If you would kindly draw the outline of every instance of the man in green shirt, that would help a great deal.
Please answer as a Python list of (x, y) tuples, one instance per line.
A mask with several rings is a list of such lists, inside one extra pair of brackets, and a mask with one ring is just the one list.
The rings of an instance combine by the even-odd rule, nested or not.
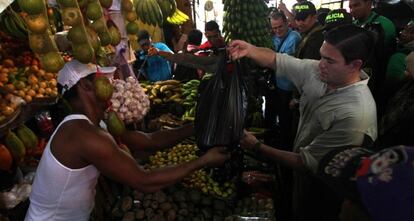
[(370, 58), (364, 66), (364, 71), (371, 77), (368, 85), (373, 95), (377, 105), (378, 116), (382, 116), (382, 111), (386, 104), (386, 99), (384, 99), (382, 92), (383, 91), (386, 68), (390, 55), (395, 51), (395, 44), (396, 30), (392, 21), (385, 17), (378, 14), (372, 10), (372, 0), (350, 0), (349, 3), (350, 12), (354, 19), (355, 19), (354, 24), (370, 31), (375, 37), (375, 50)]
[(354, 19), (354, 24), (361, 27), (365, 28), (369, 24), (377, 22), (381, 25), (384, 31), (385, 37), (385, 42), (387, 45), (391, 43), (395, 40), (396, 36), (396, 30), (395, 26), (391, 20), (383, 16), (378, 14), (372, 10), (372, 0), (350, 0), (349, 3), (350, 12)]

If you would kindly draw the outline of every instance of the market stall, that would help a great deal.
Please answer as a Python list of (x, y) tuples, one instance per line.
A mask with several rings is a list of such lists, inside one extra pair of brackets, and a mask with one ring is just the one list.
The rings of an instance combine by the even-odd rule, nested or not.
[[(41, 0), (20, 0), (12, 2), (0, 15), (0, 127), (0, 220), (23, 220), (29, 204), (28, 199), (36, 169), (45, 147), (60, 118), (72, 110), (68, 103), (60, 99), (57, 82), (57, 74), (66, 62), (75, 59), (83, 63), (98, 64), (102, 67), (112, 65), (119, 67), (133, 62), (131, 53), (138, 48), (136, 35), (139, 29), (147, 29), (157, 41), (163, 40), (163, 24), (191, 26), (191, 18), (184, 13), (192, 10), (183, 1), (165, 0), (120, 1), (100, 0), (87, 1), (59, 0), (54, 4)], [(274, 220), (273, 191), (274, 177), (267, 174), (263, 180), (254, 178), (271, 172), (269, 164), (261, 163), (251, 154), (235, 164), (218, 168), (198, 170), (174, 186), (151, 194), (145, 194), (101, 176), (97, 185), (96, 204), (91, 216), (91, 220), (247, 220), (255, 217), (261, 220)], [(113, 79), (102, 78), (112, 84), (111, 111), (107, 115), (107, 129), (115, 138), (126, 129), (147, 131), (166, 130), (195, 122), (201, 80), (195, 79), (184, 82), (173, 80), (154, 82), (138, 81), (133, 74), (116, 73)], [(147, 171), (191, 161), (199, 156), (206, 150), (197, 146), (197, 137), (192, 136), (166, 150), (147, 155), (129, 151), (128, 147), (119, 142), (119, 146), (130, 153)], [(228, 15), (225, 27), (228, 40), (237, 37), (242, 31), (241, 24), (229, 25), (232, 19), (236, 19), (238, 15)], [(267, 39), (247, 33), (246, 39), (263, 42)], [(266, 24), (258, 20), (252, 26), (265, 28)], [(107, 89), (102, 89), (97, 93), (105, 97)], [(247, 5), (242, 5), (233, 12), (239, 13)], [(265, 12), (264, 4), (254, 10)], [(264, 130), (252, 128), (259, 136)], [(226, 10), (236, 1), (228, 1)], [(245, 176), (242, 172), (256, 171)], [(256, 112), (256, 122), (261, 120)], [(238, 156), (245, 155), (239, 150)], [(115, 8), (121, 13), (113, 13)]]

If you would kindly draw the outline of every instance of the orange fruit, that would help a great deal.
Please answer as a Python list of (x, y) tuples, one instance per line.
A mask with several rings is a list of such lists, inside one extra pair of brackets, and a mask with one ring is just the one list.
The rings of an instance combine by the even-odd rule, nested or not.
[(36, 95), (36, 91), (32, 89), (31, 89), (29, 90), (28, 90), (26, 94), (29, 96), (33, 96), (32, 97)]
[(33, 75), (30, 75), (28, 79), (28, 83), (31, 85), (37, 84), (38, 83), (38, 79), (35, 75), (31, 74)]
[(4, 145), (0, 144), (0, 169), (3, 170), (7, 171), (11, 169), (13, 163), (13, 159), (11, 154), (10, 152)]
[(24, 100), (28, 103), (32, 101), (32, 96), (26, 95), (24, 98)]
[(52, 91), (52, 89), (50, 88), (46, 88), (45, 91), (46, 94), (50, 94)]
[(24, 98), (26, 95), (24, 91), (22, 90), (18, 90), (16, 94), (18, 96), (22, 98)]
[(44, 88), (48, 87), (47, 86), (46, 82), (40, 82), (39, 85), (39, 87), (44, 89)]
[(43, 95), (45, 93), (45, 89), (43, 88), (39, 88), (38, 93), (36, 94), (40, 95), (39, 94)]

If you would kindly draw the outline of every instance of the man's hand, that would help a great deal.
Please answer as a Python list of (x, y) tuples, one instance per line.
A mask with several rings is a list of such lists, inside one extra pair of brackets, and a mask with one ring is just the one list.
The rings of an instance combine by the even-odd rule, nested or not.
[(159, 50), (156, 48), (152, 46), (152, 48), (151, 46), (148, 50), (148, 56), (152, 56), (157, 55), (159, 54)]
[(205, 166), (209, 167), (213, 167), (222, 165), (226, 160), (230, 158), (230, 154), (226, 149), (225, 147), (215, 147), (211, 149), (207, 152), (207, 153), (200, 157), (204, 159), (205, 165)]
[(248, 150), (252, 150), (257, 142), (258, 142), (257, 138), (250, 133), (245, 130), (244, 133), (244, 135), (240, 142), (242, 148)]
[(250, 47), (251, 49), (252, 45), (244, 41), (239, 40), (235, 40), (229, 43), (228, 49), (230, 56), (232, 60), (236, 60), (241, 58), (244, 57), (248, 57), (250, 52)]
[(283, 2), (280, 2), (278, 6), (278, 8), (279, 10), (284, 12), (286, 15), (286, 12), (290, 12), (289, 11), (286, 6)]

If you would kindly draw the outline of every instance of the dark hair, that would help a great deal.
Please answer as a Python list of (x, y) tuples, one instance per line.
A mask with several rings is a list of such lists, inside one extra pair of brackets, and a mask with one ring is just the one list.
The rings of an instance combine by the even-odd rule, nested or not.
[(282, 19), (283, 22), (287, 22), (287, 19), (285, 15), (282, 11), (273, 11), (270, 16), (271, 19), (275, 20)]
[[(76, 98), (78, 97), (78, 93), (76, 89), (78, 83), (74, 84), (69, 90), (65, 91), (65, 92), (62, 97), (62, 98), (68, 100), (66, 101), (71, 101), (71, 100)], [(95, 73), (92, 73), (85, 77), (83, 78), (90, 80), (88, 81), (93, 81), (95, 77)], [(57, 84), (58, 92), (59, 90), (60, 94), (62, 93), (63, 87), (61, 84)]]
[(138, 39), (137, 40), (138, 42), (142, 40), (145, 40), (150, 39), (150, 35), (149, 35), (148, 31), (144, 30), (140, 30), (137, 35), (138, 35)]
[(188, 43), (194, 45), (200, 45), (202, 40), (202, 37), (203, 35), (201, 31), (197, 29), (195, 29), (191, 30), (188, 34)]
[(322, 26), (325, 25), (325, 19), (328, 14), (331, 10), (328, 8), (319, 8), (317, 11), (317, 19), (320, 25), (321, 24)]
[(375, 40), (373, 35), (368, 31), (363, 28), (350, 24), (351, 25), (346, 25), (335, 28), (325, 33), (324, 40), (333, 46), (340, 51), (345, 60), (346, 64), (348, 64), (352, 61), (357, 59), (361, 59), (365, 63), (369, 58), (373, 50)]
[(216, 21), (212, 21), (214, 20), (207, 22), (205, 25), (205, 31), (215, 31), (220, 32), (220, 30), (219, 26)]

